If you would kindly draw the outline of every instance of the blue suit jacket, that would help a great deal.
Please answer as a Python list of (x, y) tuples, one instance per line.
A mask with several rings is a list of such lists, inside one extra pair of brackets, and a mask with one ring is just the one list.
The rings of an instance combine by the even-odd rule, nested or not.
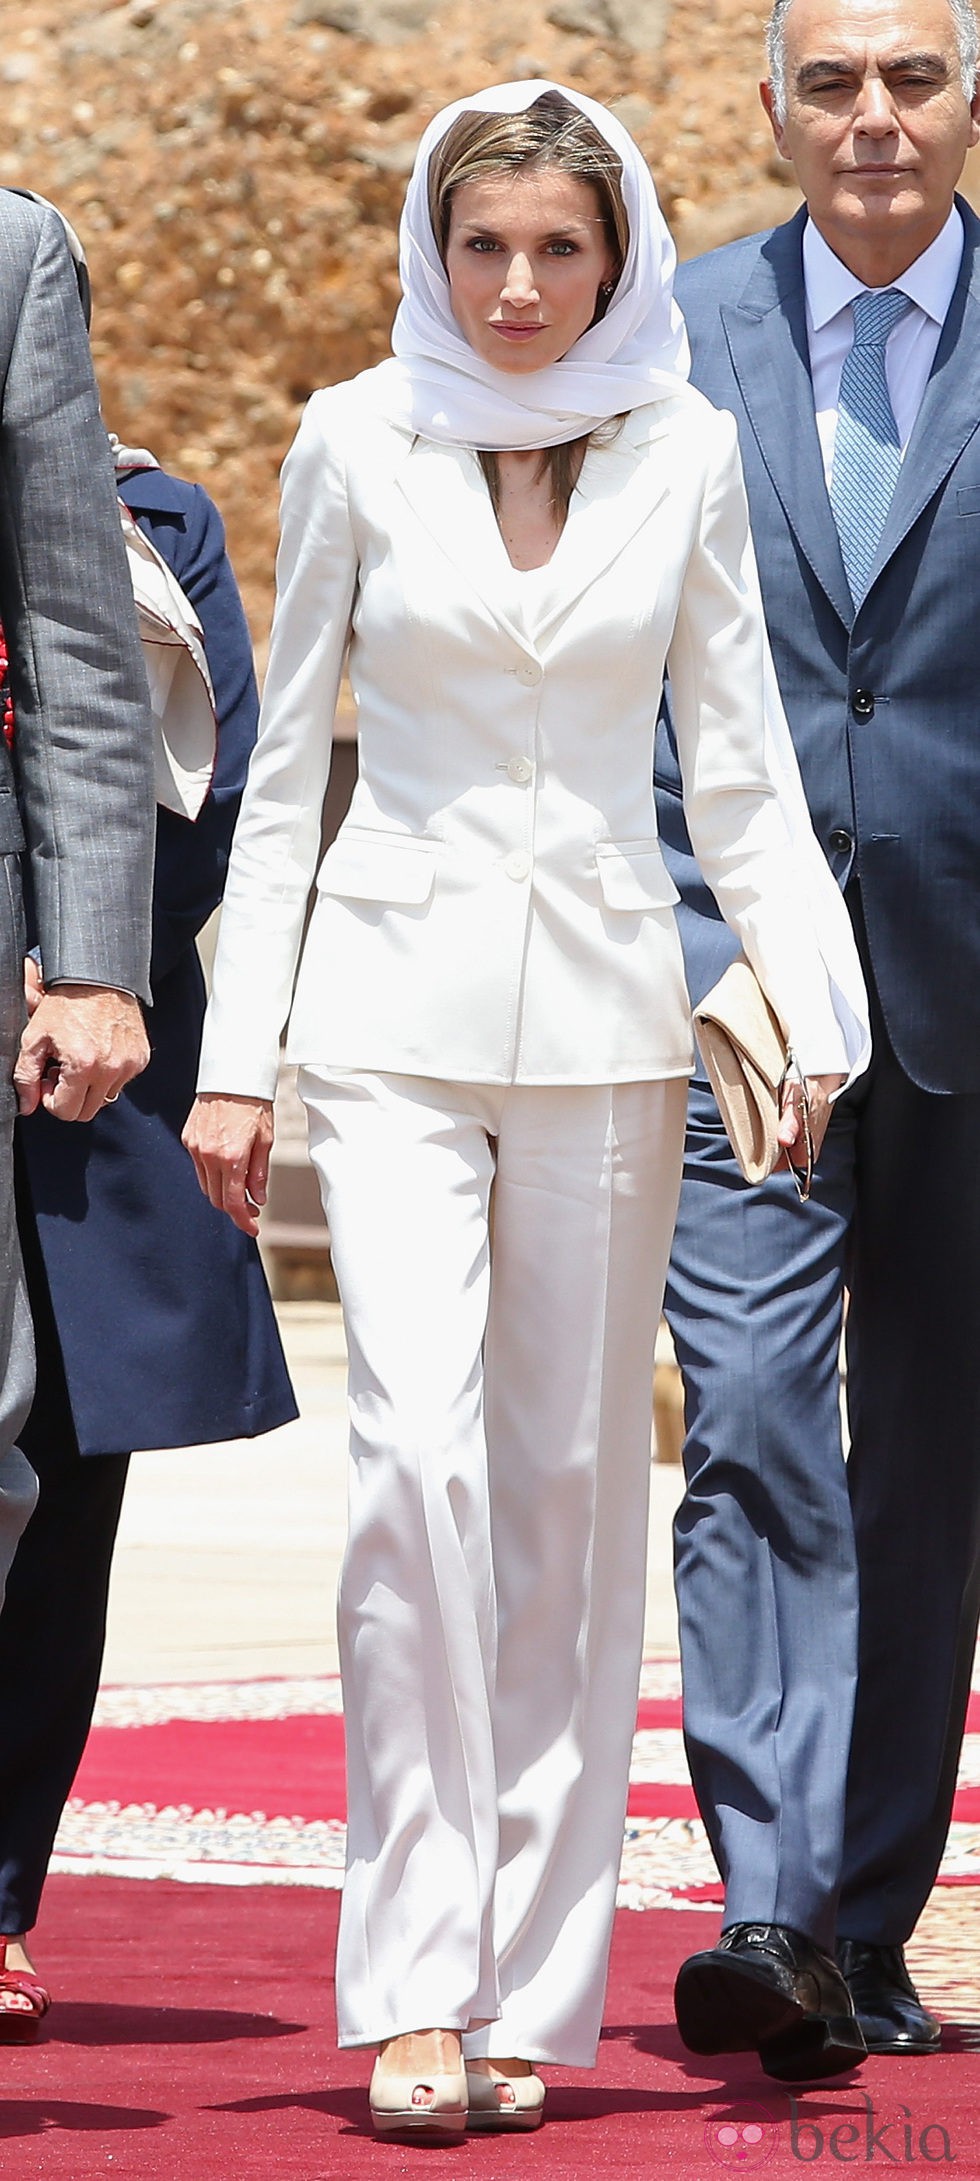
[[(859, 879), (872, 971), (894, 1051), (903, 1069), (921, 1088), (943, 1092), (980, 1091), (980, 312), (980, 223), (961, 201), (965, 237), (961, 271), (863, 602), (854, 615), (823, 473), (809, 372), (802, 262), (803, 212), (775, 231), (728, 246), (680, 269), (676, 289), (691, 335), (694, 383), (737, 419), (761, 581), (776, 666), (818, 838), (842, 884), (854, 871)], [(657, 755), (658, 813), (671, 868), (685, 898), (681, 924), (693, 995), (707, 990), (734, 950), (693, 864), (679, 801), (679, 780), (669, 728), (660, 726)]]
[(294, 1417), (296, 1410), (257, 1250), (203, 1195), (179, 1136), (193, 1096), (206, 990), (194, 940), (221, 897), (231, 838), (258, 719), (249, 633), (225, 549), (221, 517), (203, 490), (154, 470), (125, 479), (119, 491), (181, 583), (201, 621), (218, 709), (217, 763), (211, 790), (196, 823), (158, 809), (153, 912), (151, 1061), (143, 1074), (89, 1125), (66, 1125), (41, 1112), (18, 1124), (21, 1221), (29, 1272), (37, 1234), (53, 1306), (80, 1450), (94, 1453), (202, 1443), (261, 1432)]

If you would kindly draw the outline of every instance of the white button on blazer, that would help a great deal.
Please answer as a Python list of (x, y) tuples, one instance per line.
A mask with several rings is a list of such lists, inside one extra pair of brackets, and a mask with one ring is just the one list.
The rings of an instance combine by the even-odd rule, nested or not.
[[(515, 582), (476, 456), (415, 438), (383, 415), (370, 374), (313, 396), (284, 467), (277, 603), (262, 719), (229, 871), (199, 1087), (272, 1097), (284, 1021), (292, 1062), (496, 1083), (579, 1084), (673, 1077), (692, 1068), (690, 1011), (672, 904), (678, 898), (657, 846), (651, 772), (653, 736), (665, 665), (669, 667), (689, 826), (703, 871), (811, 1071), (850, 1067), (810, 907), (826, 876), (819, 921), (850, 947), (844, 907), (817, 851), (804, 888), (763, 733), (763, 633), (733, 422), (692, 390), (637, 410), (587, 453), (559, 544), (520, 612)], [(347, 646), (359, 721), (359, 779), (349, 817), (317, 869), (334, 708)], [(317, 893), (293, 995), (310, 887)]]

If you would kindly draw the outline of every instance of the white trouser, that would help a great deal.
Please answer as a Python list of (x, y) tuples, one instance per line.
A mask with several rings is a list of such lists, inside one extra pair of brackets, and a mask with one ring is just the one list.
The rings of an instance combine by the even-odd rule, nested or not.
[(653, 1349), (679, 1187), (687, 1088), (685, 1080), (592, 1087), (494, 1087), (388, 1075), (303, 1071), (300, 1076), (348, 1331), (352, 1461), (349, 1536), (338, 1605), (348, 1753), (348, 1867), (338, 1946), (337, 1995), (341, 2045), (361, 2045), (431, 2025), (467, 2029), (466, 2052), (594, 2065), (615, 1899), (642, 1642)]

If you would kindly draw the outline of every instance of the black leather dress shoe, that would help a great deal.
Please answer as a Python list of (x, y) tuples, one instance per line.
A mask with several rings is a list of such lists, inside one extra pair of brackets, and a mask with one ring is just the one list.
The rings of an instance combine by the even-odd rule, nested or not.
[(901, 1945), (885, 1946), (841, 1938), (837, 1946), (837, 1961), (849, 1988), (869, 2053), (926, 2055), (940, 2050), (941, 2022), (922, 2005), (907, 1970)]
[(845, 1980), (833, 1961), (802, 1934), (784, 1925), (741, 1923), (727, 1928), (715, 1949), (695, 1955), (682, 1964), (675, 1987), (675, 2009), (681, 2037), (690, 2050), (702, 2054), (756, 2050), (766, 2073), (779, 2081), (809, 2081), (849, 2070), (865, 2058), (866, 2048)]

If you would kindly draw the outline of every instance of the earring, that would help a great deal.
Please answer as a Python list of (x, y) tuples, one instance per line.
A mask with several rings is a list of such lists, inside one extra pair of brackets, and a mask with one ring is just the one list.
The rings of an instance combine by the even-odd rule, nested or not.
[(599, 293), (607, 302), (614, 292), (617, 282), (611, 279), (600, 284)]

